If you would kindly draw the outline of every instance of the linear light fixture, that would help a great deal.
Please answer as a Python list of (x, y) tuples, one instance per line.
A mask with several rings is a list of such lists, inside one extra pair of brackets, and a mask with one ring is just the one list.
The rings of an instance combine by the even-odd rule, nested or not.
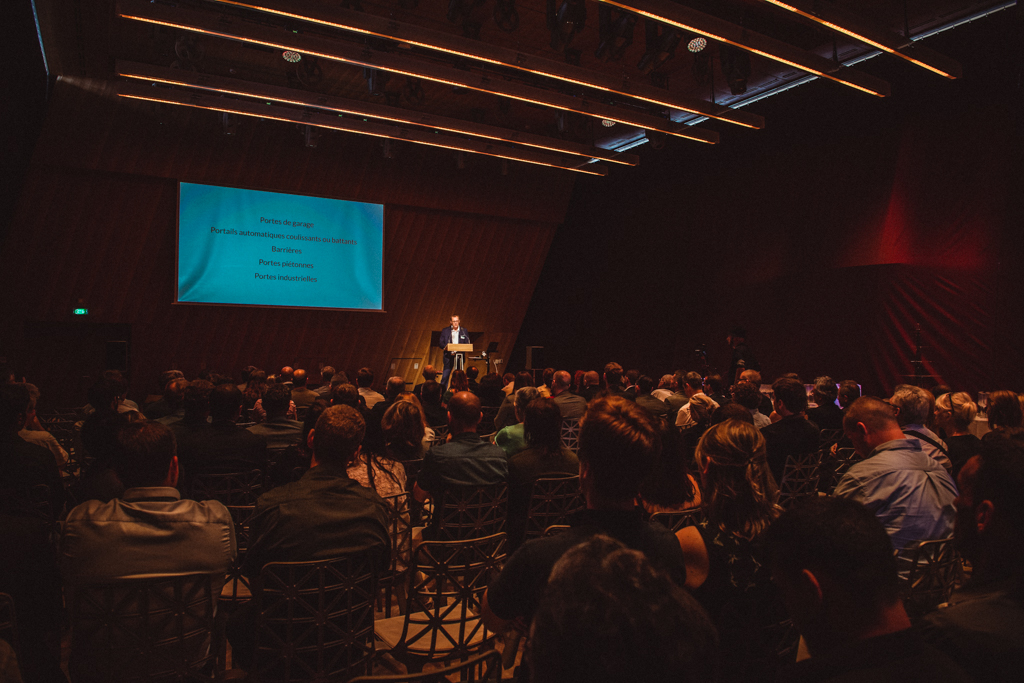
[(607, 176), (607, 167), (600, 165), (544, 153), (505, 147), (482, 141), (464, 139), (384, 124), (306, 111), (264, 103), (233, 99), (211, 94), (157, 87), (131, 82), (118, 83), (118, 95), (123, 98), (155, 102), (306, 125), (387, 139), (398, 140), (440, 148), (468, 152), (593, 175)]
[(410, 45), (526, 72), (598, 90), (751, 128), (764, 128), (764, 119), (756, 114), (734, 110), (698, 99), (669, 94), (663, 90), (639, 81), (621, 79), (561, 62), (531, 55), (491, 44), (392, 20), (384, 17), (337, 7), (307, 7), (308, 3), (299, 3), (294, 0), (272, 0), (268, 2), (247, 2), (239, 0), (210, 0), (215, 3), (245, 8), (281, 17), (396, 41)]
[(823, 57), (696, 10), (667, 0), (597, 0), (626, 11), (734, 46), (761, 56), (848, 86), (863, 92), (883, 97), (891, 94), (888, 83), (870, 75), (835, 63)]
[(378, 104), (322, 95), (237, 79), (202, 74), (187, 70), (176, 69), (118, 60), (116, 70), (119, 76), (137, 80), (199, 89), (223, 94), (256, 98), (260, 100), (307, 107), (351, 115), (368, 117), (403, 125), (410, 125), (541, 149), (546, 151), (635, 166), (639, 163), (639, 157), (595, 148), (587, 145), (526, 133)]
[(819, 0), (761, 0), (804, 17), (819, 24), (950, 79), (962, 77), (962, 70), (959, 63), (931, 50), (923, 45), (912, 43), (909, 38), (892, 32), (883, 27), (872, 26), (870, 22), (830, 3)]
[(236, 18), (133, 0), (119, 0), (119, 15), (124, 18), (282, 50), (292, 50), (321, 58), (413, 77), (502, 96), (536, 105), (569, 111), (600, 119), (608, 119), (621, 123), (714, 145), (720, 139), (717, 132), (690, 126), (648, 114), (507, 80), (409, 56), (378, 51), (368, 47), (308, 34), (299, 34), (283, 29), (242, 21)]

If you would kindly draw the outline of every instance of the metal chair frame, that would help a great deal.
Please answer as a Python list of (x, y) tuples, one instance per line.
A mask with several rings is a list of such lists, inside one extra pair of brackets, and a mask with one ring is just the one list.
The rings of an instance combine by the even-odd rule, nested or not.
[(901, 592), (905, 607), (912, 618), (922, 616), (948, 601), (953, 590), (963, 579), (963, 563), (953, 544), (953, 538), (949, 538), (924, 541), (896, 552), (897, 563), (901, 580)]
[(650, 522), (657, 522), (674, 533), (679, 531), (684, 528), (692, 526), (699, 526), (705, 519), (703, 509), (699, 507), (684, 510), (667, 512), (660, 512), (652, 514), (650, 518)]
[(457, 540), (489, 536), (504, 531), (507, 512), (508, 492), (507, 484), (502, 483), (494, 485), (446, 488), (436, 501), (433, 512), (432, 528), (437, 540)]
[(560, 431), (561, 443), (575, 454), (578, 454), (579, 433), (581, 418), (566, 418), (562, 420)]
[(787, 508), (801, 498), (817, 495), (817, 491), (820, 475), (820, 466), (822, 458), (821, 450), (818, 450), (808, 454), (787, 456), (784, 467), (782, 479), (779, 483), (779, 504), (783, 507)]
[(425, 672), (394, 675), (376, 676), (362, 676), (351, 680), (350, 683), (449, 683), (455, 675), (459, 675), (459, 680), (468, 683), (497, 683), (501, 677), (501, 655), (495, 650), (490, 650), (458, 663), (446, 667)]
[(192, 477), (191, 488), (193, 497), (197, 500), (215, 499), (227, 506), (254, 506), (263, 489), (263, 472), (257, 468), (250, 471), (226, 473), (207, 473), (197, 474)]
[(411, 560), (412, 538), (412, 514), (413, 497), (406, 492), (385, 497), (389, 534), (391, 541), (391, 561), (387, 572), (379, 578), (379, 589), (383, 599), (383, 609), (385, 617), (391, 617), (392, 597), (397, 597), (399, 614), (405, 612), (405, 581)]
[(560, 477), (541, 477), (533, 482), (532, 494), (529, 507), (525, 537), (529, 539), (542, 537), (545, 529), (553, 525), (565, 524), (569, 515), (586, 507), (586, 502), (582, 495), (578, 474)]

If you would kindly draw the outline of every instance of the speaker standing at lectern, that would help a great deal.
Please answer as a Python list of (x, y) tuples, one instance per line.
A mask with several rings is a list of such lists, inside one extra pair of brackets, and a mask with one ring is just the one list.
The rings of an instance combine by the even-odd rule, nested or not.
[(470, 344), (470, 339), (468, 333), (461, 326), (459, 316), (453, 315), (451, 318), (451, 325), (440, 332), (438, 344), (443, 351), (443, 371), (441, 381), (441, 385), (442, 389), (447, 388), (449, 377), (453, 369), (457, 354), (448, 352), (446, 347), (450, 344)]

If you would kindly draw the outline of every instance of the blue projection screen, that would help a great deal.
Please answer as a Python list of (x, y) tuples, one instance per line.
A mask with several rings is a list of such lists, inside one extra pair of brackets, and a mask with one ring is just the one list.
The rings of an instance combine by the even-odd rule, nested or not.
[(373, 310), (383, 311), (383, 205), (180, 182), (179, 197), (176, 303)]

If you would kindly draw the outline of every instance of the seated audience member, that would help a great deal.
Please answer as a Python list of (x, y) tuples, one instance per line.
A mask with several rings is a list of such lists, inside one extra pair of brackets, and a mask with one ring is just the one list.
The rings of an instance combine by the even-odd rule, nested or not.
[(572, 383), (570, 389), (574, 394), (580, 395), (584, 387), (584, 378), (586, 374), (586, 371), (579, 369), (572, 374)]
[(442, 403), (442, 390), (440, 384), (432, 380), (428, 380), (424, 385), (421, 394), (421, 401), (424, 414), (429, 426), (434, 427), (446, 427), (448, 424), (448, 419), (447, 412)]
[(277, 383), (285, 385), (290, 389), (294, 386), (293, 378), (294, 370), (291, 366), (284, 366), (280, 371), (276, 379)]
[(203, 429), (196, 431), (187, 438), (187, 449), (184, 438), (179, 445), (179, 461), (184, 478), (189, 481), (197, 474), (245, 472), (262, 468), (266, 457), (266, 440), (235, 424), (241, 415), (243, 396), (235, 385), (223, 384), (213, 388), (208, 397), (209, 415), (212, 421)]
[(802, 683), (852, 681), (926, 681), (930, 683), (965, 682), (973, 680), (944, 654), (930, 646), (913, 630), (900, 598), (896, 563), (886, 531), (870, 511), (851, 501), (833, 498), (808, 498), (783, 514), (767, 531), (766, 552), (773, 579), (793, 621), (803, 637), (811, 657), (794, 665), (781, 680)]
[(807, 418), (823, 430), (842, 430), (842, 424), (843, 410), (835, 403), (838, 396), (838, 388), (834, 380), (826, 375), (815, 379), (814, 383), (813, 396), (816, 407), (807, 409)]
[(732, 400), (731, 402), (716, 409), (712, 414), (710, 425), (715, 425), (730, 419), (734, 419), (754, 425), (754, 419), (749, 410)]
[(374, 374), (371, 368), (365, 367), (357, 371), (357, 383), (359, 394), (364, 397), (368, 409), (372, 409), (377, 402), (384, 400), (384, 396), (373, 390), (372, 386), (374, 379)]
[[(414, 395), (410, 391), (399, 395), (399, 403), (405, 402), (413, 405), (420, 420), (423, 431), (421, 438), (420, 447), (416, 453), (409, 452), (394, 456), (401, 461), (422, 459), (427, 449), (432, 445), (436, 438), (436, 433), (427, 422), (421, 401)], [(401, 415), (406, 415), (402, 411)]]
[[(695, 408), (691, 404), (696, 396), (707, 397), (703, 392), (703, 378), (699, 373), (690, 372), (685, 375), (683, 382), (683, 391), (688, 399), (687, 403), (680, 408), (674, 424), (681, 429), (699, 425), (701, 420), (693, 413)], [(697, 401), (697, 408), (703, 408), (709, 419), (711, 413), (720, 406), (708, 397), (708, 402)]]
[(539, 390), (533, 387), (523, 387), (515, 392), (513, 399), (516, 423), (502, 429), (495, 434), (494, 443), (504, 451), (507, 457), (527, 448), (527, 440), (525, 432), (525, 426), (523, 422), (527, 406), (541, 396)]
[(423, 425), (421, 416), (414, 404), (398, 400), (389, 407), (382, 417), (380, 442), (376, 448), (369, 448), (365, 438), (362, 447), (347, 469), (348, 476), (384, 497), (400, 494), (406, 490), (406, 472), (399, 459), (412, 459), (422, 452)]
[(365, 400), (354, 385), (346, 383), (332, 385), (331, 405), (347, 405), (356, 409), (365, 418), (369, 412), (365, 404)]
[(468, 389), (470, 392), (476, 394), (479, 398), (480, 390), (480, 386), (477, 380), (479, 376), (479, 369), (476, 365), (471, 365), (466, 368), (466, 372)]
[(321, 376), (321, 381), (319, 386), (313, 390), (319, 398), (328, 399), (328, 401), (330, 397), (332, 380), (336, 372), (335, 367), (327, 365), (323, 367), (320, 372)]
[(609, 396), (600, 398), (591, 403), (581, 424), (579, 440), (579, 451), (581, 490), (587, 502), (587, 509), (571, 515), (569, 522), (571, 529), (555, 536), (528, 541), (512, 554), (499, 576), (491, 582), (486, 593), (482, 610), (485, 623), (493, 630), (500, 632), (513, 620), (524, 619), (528, 622), (535, 613), (553, 566), (568, 549), (598, 534), (606, 534), (634, 549), (641, 551), (656, 568), (667, 573), (676, 585), (683, 586), (686, 576), (681, 548), (675, 536), (661, 525), (645, 523), (643, 511), (634, 504), (640, 485), (655, 463), (661, 447), (657, 425), (651, 415), (623, 397)]
[(255, 417), (251, 415), (257, 402), (260, 402), (268, 387), (267, 376), (265, 371), (257, 369), (250, 374), (250, 378), (243, 392), (243, 410), (246, 418), (245, 422), (256, 421)]
[(443, 405), (447, 405), (453, 395), (460, 392), (469, 390), (468, 380), (464, 370), (458, 369), (452, 372), (449, 381), (449, 385), (447, 390), (444, 394), (442, 401)]
[(1024, 502), (1020, 493), (1024, 490), (1024, 432), (1008, 431), (986, 440), (979, 455), (973, 456), (960, 471), (954, 541), (957, 549), (972, 566), (971, 578), (965, 586), (954, 593), (947, 605), (923, 618), (924, 637), (960, 664), (979, 681), (1011, 681), (1024, 672)]
[(502, 389), (503, 393), (507, 396), (511, 394), (514, 389), (514, 381), (516, 377), (513, 373), (505, 373), (502, 377)]
[(580, 396), (570, 391), (569, 386), (572, 377), (565, 371), (558, 371), (553, 374), (551, 390), (552, 397), (559, 408), (563, 419), (577, 419), (582, 417), (586, 410), (587, 402)]
[(806, 418), (807, 400), (805, 386), (796, 379), (782, 378), (773, 383), (772, 388), (775, 396), (774, 409), (781, 419), (761, 430), (766, 442), (768, 463), (776, 482), (781, 482), (787, 457), (807, 455), (819, 449), (820, 429)]
[(501, 377), (496, 373), (488, 373), (481, 378), (478, 397), (480, 398), (482, 407), (487, 407), (498, 408), (504, 400), (505, 396), (502, 390)]
[(308, 389), (307, 384), (308, 379), (306, 370), (302, 369), (295, 369), (292, 376), (291, 400), (297, 407), (308, 407), (315, 400), (319, 397), (318, 393)]
[(263, 402), (267, 417), (266, 421), (249, 427), (248, 431), (265, 439), (269, 449), (281, 450), (298, 443), (302, 429), (302, 423), (289, 417), (289, 407), (291, 403), (291, 390), (285, 384), (275, 384), (268, 387)]
[(721, 636), (724, 681), (770, 680), (779, 663), (773, 646), (766, 640), (764, 628), (784, 619), (762, 555), (761, 535), (782, 511), (776, 504), (777, 488), (767, 466), (765, 440), (761, 432), (748, 423), (730, 420), (709, 428), (701, 438), (696, 451), (697, 464), (700, 471), (705, 522), (698, 526), (682, 528), (677, 534), (686, 562), (686, 586), (709, 613)]
[(771, 424), (770, 418), (759, 410), (763, 396), (757, 386), (750, 382), (746, 381), (740, 381), (735, 384), (732, 389), (733, 401), (746, 409), (749, 413), (756, 428), (763, 429)]
[(709, 683), (716, 680), (717, 634), (702, 607), (666, 574), (654, 568), (645, 555), (605, 535), (597, 535), (569, 550), (556, 562), (533, 621), (530, 648), (531, 680), (535, 683), (620, 683), (631, 681), (689, 683)]
[(435, 381), (438, 373), (434, 366), (428, 364), (424, 366), (422, 373), (424, 380), (425, 381), (414, 386), (413, 393), (417, 398), (422, 400), (421, 392), (424, 385), (427, 381)]
[[(559, 477), (579, 474), (579, 461), (577, 456), (561, 443), (561, 416), (558, 406), (552, 399), (533, 398), (523, 412), (526, 448), (509, 455), (508, 469), (509, 497), (507, 527), (510, 549), (516, 549), (524, 536), (534, 480), (542, 477)], [(531, 391), (533, 388), (523, 388), (517, 394), (517, 400), (520, 393)]]
[[(116, 402), (116, 411), (122, 413), (140, 410), (136, 402), (127, 399), (127, 394), (129, 386), (127, 381), (119, 370), (105, 370), (102, 374), (102, 380), (106, 380), (116, 393), (117, 397)], [(91, 414), (95, 409), (91, 402), (82, 408), (85, 415)]]
[(30, 395), (29, 410), (24, 427), (18, 432), (18, 436), (27, 441), (46, 448), (53, 454), (55, 462), (60, 469), (64, 468), (68, 461), (68, 454), (53, 435), (48, 431), (44, 430), (37, 417), (37, 407), (41, 392), (34, 384), (25, 383)]
[(1022, 421), (1024, 417), (1018, 397), (1014, 392), (1006, 390), (992, 392), (988, 395), (987, 412), (989, 426), (993, 432), (997, 432), (1022, 426)]
[(627, 390), (623, 383), (623, 370), (622, 366), (614, 362), (610, 362), (605, 365), (603, 374), (604, 386), (602, 394), (614, 396), (621, 396), (633, 401), (636, 392), (632, 390)]
[[(173, 396), (168, 400), (168, 389), (171, 382), (179, 379), (184, 381), (184, 374), (178, 370), (169, 370), (161, 373), (159, 386), (162, 394), (146, 396), (144, 414), (149, 419), (154, 420), (169, 414), (177, 408)], [(183, 393), (184, 386), (178, 396), (178, 402), (180, 402), (180, 397)]]
[[(762, 384), (762, 375), (758, 370), (748, 369), (740, 372), (740, 381), (746, 381), (752, 383), (760, 392)], [(766, 416), (770, 416), (774, 409), (773, 403), (767, 394), (761, 393), (762, 401), (759, 407), (759, 411)]]
[(969, 430), (979, 410), (967, 392), (947, 392), (936, 399), (934, 416), (937, 427), (942, 434), (947, 447), (947, 452), (952, 465), (952, 476), (956, 478), (964, 464), (972, 457), (980, 452), (982, 441)]
[(715, 374), (709, 374), (704, 381), (704, 393), (716, 403), (721, 406), (729, 403), (731, 398), (725, 393), (726, 385), (721, 375)]
[[(626, 391), (635, 394), (637, 382), (641, 374), (639, 370), (635, 369), (631, 369), (623, 372), (623, 383)], [(652, 381), (652, 388), (653, 386), (653, 379)]]
[(595, 371), (587, 371), (583, 377), (583, 387), (580, 395), (589, 403), (592, 400), (601, 392), (601, 376)]
[(654, 397), (660, 400), (665, 401), (673, 392), (672, 388), (673, 384), (673, 374), (665, 374), (660, 378), (658, 387), (651, 392)]
[(636, 391), (636, 401), (638, 405), (647, 410), (655, 417), (660, 418), (667, 418), (668, 412), (668, 407), (665, 402), (654, 397), (651, 392), (653, 391), (653, 380), (649, 377), (645, 375), (637, 378)]
[(219, 502), (211, 500), (200, 502), (181, 498), (176, 486), (179, 473), (173, 434), (169, 428), (157, 422), (139, 422), (126, 425), (117, 433), (117, 451), (113, 466), (126, 489), (121, 497), (106, 503), (93, 500), (80, 504), (69, 513), (63, 529), (62, 544), (62, 572), (67, 585), (111, 582), (120, 579), (208, 573), (215, 579), (214, 594), (219, 593), (224, 576), (236, 553), (234, 526), (228, 510)]
[[(20, 644), (19, 662), (26, 681), (59, 681), (63, 679), (60, 669), (62, 606), (58, 565), (52, 538), (55, 521), (62, 511), (64, 491), (54, 457), (48, 450), (19, 438), (18, 433), (28, 419), (31, 396), (27, 385), (20, 383), (0, 383), (0, 592), (10, 594), (15, 606)], [(37, 496), (36, 486), (48, 486), (49, 498)]]
[[(390, 561), (390, 540), (386, 504), (380, 496), (348, 476), (347, 469), (358, 455), (365, 432), (365, 423), (359, 412), (350, 406), (341, 405), (328, 408), (321, 414), (309, 436), (313, 453), (310, 468), (299, 481), (275, 488), (260, 497), (250, 524), (250, 543), (241, 572), (255, 580), (265, 564), (272, 562), (293, 562), (330, 559), (358, 554), (369, 555), (375, 571), (382, 572)], [(234, 661), (244, 668), (251, 666), (255, 646), (252, 629), (254, 602), (249, 608), (237, 610), (228, 623), (228, 638), (232, 645)]]
[(191, 382), (183, 378), (179, 378), (171, 381), (167, 386), (164, 396), (164, 402), (167, 407), (167, 413), (161, 417), (149, 417), (152, 419), (166, 425), (170, 425), (178, 421), (184, 417), (184, 394)]
[(524, 387), (533, 387), (534, 383), (531, 373), (527, 371), (522, 371), (516, 374), (512, 390), (502, 403), (494, 420), (495, 429), (499, 431), (514, 424), (518, 424), (520, 420), (516, 417), (514, 400), (516, 391)]
[(946, 445), (939, 436), (926, 426), (930, 422), (934, 406), (934, 397), (927, 390), (911, 385), (898, 385), (889, 401), (895, 412), (897, 420), (906, 438), (915, 438), (922, 442), (922, 450), (950, 471), (952, 467)]
[(467, 391), (455, 394), (448, 406), (448, 415), (451, 439), (446, 443), (434, 446), (426, 453), (418, 479), (413, 489), (415, 498), (421, 502), (430, 497), (436, 500), (447, 488), (498, 484), (506, 481), (508, 470), (507, 456), (500, 448), (481, 439), (476, 433), (481, 417), (479, 398)]
[(405, 380), (399, 376), (388, 377), (385, 387), (385, 399), (375, 404), (368, 414), (364, 415), (367, 427), (366, 442), (375, 452), (381, 452), (382, 445), (381, 420), (385, 412), (398, 400), (400, 395), (405, 391)]
[(840, 407), (844, 412), (855, 400), (861, 396), (860, 387), (858, 383), (852, 380), (844, 380), (839, 387), (837, 399)]
[(895, 549), (900, 550), (915, 542), (948, 537), (952, 530), (955, 511), (956, 486), (945, 468), (926, 454), (919, 439), (906, 438), (889, 405), (878, 399), (863, 396), (848, 408), (844, 417), (844, 433), (864, 460), (853, 465), (837, 484), (834, 495), (861, 503), (879, 518), (889, 535)]
[[(665, 425), (660, 429), (662, 449), (651, 471), (641, 484), (637, 500), (647, 514), (680, 511), (700, 507), (702, 501), (699, 487), (694, 477), (690, 473), (688, 463), (692, 461), (693, 452), (684, 448), (684, 441), (675, 428)], [(720, 408), (718, 412), (728, 409), (729, 404)]]
[(685, 390), (686, 385), (685, 381), (686, 373), (680, 370), (674, 373), (671, 386), (672, 392), (669, 396), (664, 399), (669, 408), (669, 415), (674, 425), (674, 418), (678, 412), (689, 400)]

